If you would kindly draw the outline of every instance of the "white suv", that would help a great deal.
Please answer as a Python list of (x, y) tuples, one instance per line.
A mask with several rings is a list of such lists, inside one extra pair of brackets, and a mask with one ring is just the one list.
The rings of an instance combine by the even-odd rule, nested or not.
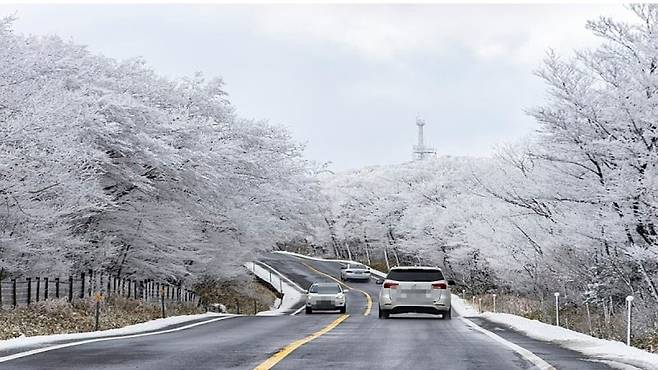
[(387, 319), (390, 314), (405, 313), (421, 313), (440, 314), (443, 319), (451, 319), (451, 293), (448, 285), (455, 285), (452, 280), (445, 280), (441, 269), (434, 267), (395, 267), (390, 270), (385, 279), (377, 280), (382, 286), (379, 295), (379, 318)]

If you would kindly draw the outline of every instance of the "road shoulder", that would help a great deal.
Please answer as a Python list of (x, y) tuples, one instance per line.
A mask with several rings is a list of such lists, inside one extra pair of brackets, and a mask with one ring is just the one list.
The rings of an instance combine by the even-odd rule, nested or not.
[(110, 340), (134, 335), (151, 334), (167, 331), (176, 330), (192, 325), (201, 324), (207, 322), (214, 321), (218, 318), (227, 318), (236, 317), (236, 315), (209, 313), (203, 314), (174, 316), (163, 319), (158, 319), (121, 328), (111, 329), (93, 332), (59, 334), (29, 337), (23, 337), (0, 341), (0, 359), (20, 353), (49, 347), (65, 345), (78, 342), (92, 340), (105, 339)]

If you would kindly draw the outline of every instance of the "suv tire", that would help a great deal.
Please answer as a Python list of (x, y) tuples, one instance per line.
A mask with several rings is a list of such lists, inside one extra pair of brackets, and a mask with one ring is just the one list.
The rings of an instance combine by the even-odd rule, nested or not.
[(445, 320), (451, 320), (452, 307), (450, 309), (442, 314), (442, 319)]

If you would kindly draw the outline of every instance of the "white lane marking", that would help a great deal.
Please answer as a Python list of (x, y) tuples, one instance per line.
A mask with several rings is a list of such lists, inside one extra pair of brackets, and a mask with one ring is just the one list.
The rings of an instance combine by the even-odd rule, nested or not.
[(289, 315), (293, 316), (291, 315), (296, 315), (302, 311), (305, 307), (303, 304), (299, 309)]
[(97, 338), (61, 344), (48, 347), (40, 348), (14, 354), (2, 357), (0, 357), (0, 363), (9, 361), (41, 353), (90, 343), (126, 339), (135, 338), (168, 333), (179, 331), (206, 324), (222, 320), (238, 317), (238, 315), (233, 315), (231, 316), (225, 316), (176, 328), (153, 332), (136, 334), (114, 337)]
[(533, 353), (526, 349), (516, 344), (506, 340), (496, 334), (485, 329), (481, 327), (469, 320), (463, 317), (460, 317), (461, 320), (474, 329), (481, 332), (486, 335), (493, 339), (499, 343), (504, 345), (519, 354), (524, 358), (542, 370), (555, 370), (555, 368), (551, 365)]

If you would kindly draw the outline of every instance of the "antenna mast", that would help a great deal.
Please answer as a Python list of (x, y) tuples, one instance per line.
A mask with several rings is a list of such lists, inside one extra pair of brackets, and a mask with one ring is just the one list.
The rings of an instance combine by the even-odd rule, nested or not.
[(423, 129), (426, 123), (422, 118), (418, 117), (416, 119), (416, 124), (418, 128), (418, 140), (417, 145), (413, 145), (413, 160), (421, 160), (432, 157), (436, 156), (436, 150), (430, 147), (426, 147), (424, 143), (424, 134)]

